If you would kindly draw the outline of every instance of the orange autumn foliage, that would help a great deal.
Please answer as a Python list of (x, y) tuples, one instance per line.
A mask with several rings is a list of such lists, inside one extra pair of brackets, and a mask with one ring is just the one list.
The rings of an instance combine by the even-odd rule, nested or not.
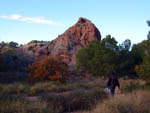
[(29, 66), (29, 68), (31, 71), (29, 74), (29, 81), (32, 81), (30, 82), (40, 80), (45, 81), (50, 80), (57, 81), (61, 81), (65, 80), (65, 78), (67, 74), (67, 65), (59, 60), (57, 60), (51, 57), (47, 57), (41, 60), (42, 61), (37, 61), (33, 63), (33, 64)]

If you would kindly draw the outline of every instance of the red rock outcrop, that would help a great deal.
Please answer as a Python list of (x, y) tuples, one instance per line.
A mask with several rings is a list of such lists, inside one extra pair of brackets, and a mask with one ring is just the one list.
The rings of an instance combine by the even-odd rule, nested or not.
[(57, 38), (49, 43), (37, 43), (26, 45), (22, 47), (25, 52), (38, 58), (42, 57), (46, 55), (47, 56), (59, 57), (60, 58), (64, 61), (69, 65), (73, 65), (77, 62), (76, 61), (75, 55), (77, 51), (81, 48), (83, 48), (87, 45), (93, 40), (96, 39), (101, 40), (101, 35), (99, 31), (95, 26), (95, 25), (91, 23), (92, 22), (84, 18), (79, 18), (78, 22), (67, 30), (61, 35)]

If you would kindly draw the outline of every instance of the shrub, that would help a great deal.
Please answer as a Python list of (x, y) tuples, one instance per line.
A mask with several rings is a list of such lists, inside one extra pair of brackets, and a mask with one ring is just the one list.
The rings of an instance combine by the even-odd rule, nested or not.
[(41, 81), (45, 80), (43, 81), (49, 80), (60, 81), (64, 81), (65, 79), (66, 74), (67, 76), (67, 66), (66, 64), (51, 57), (47, 57), (47, 58), (42, 59), (44, 60), (34, 62), (33, 64), (29, 66), (29, 68), (31, 71), (29, 74), (29, 79), (30, 81), (43, 80)]

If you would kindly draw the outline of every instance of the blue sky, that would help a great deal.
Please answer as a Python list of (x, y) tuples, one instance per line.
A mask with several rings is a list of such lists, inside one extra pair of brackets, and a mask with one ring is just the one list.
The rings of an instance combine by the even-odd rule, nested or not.
[(130, 39), (132, 43), (138, 43), (147, 38), (147, 33), (148, 35), (149, 28), (146, 23), (147, 20), (150, 19), (150, 0), (0, 0), (0, 41), (4, 41), (8, 42), (11, 41), (15, 41), (21, 44), (25, 44), (32, 40), (44, 40), (49, 41), (55, 39), (59, 35), (63, 33), (69, 27), (75, 24), (79, 17), (84, 17), (92, 21), (97, 27), (101, 32), (103, 39), (106, 35), (111, 34), (120, 44), (126, 39)]

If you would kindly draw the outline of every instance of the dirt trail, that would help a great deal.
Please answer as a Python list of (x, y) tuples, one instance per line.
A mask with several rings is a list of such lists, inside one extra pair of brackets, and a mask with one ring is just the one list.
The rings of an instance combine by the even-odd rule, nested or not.
[(39, 101), (41, 98), (38, 96), (28, 96), (26, 97), (25, 98), (25, 99), (32, 103)]
[[(38, 95), (34, 96), (25, 96), (24, 98), (28, 101), (32, 103), (33, 102), (35, 102), (40, 101), (41, 97), (43, 94), (39, 94), (41, 95), (36, 96)], [(60, 93), (54, 92), (49, 92), (45, 94), (47, 95), (52, 95), (61, 96), (61, 95), (65, 96), (70, 94), (71, 92), (72, 91), (68, 91), (64, 92), (58, 92)]]
[(85, 113), (83, 112), (69, 112), (72, 113)]

